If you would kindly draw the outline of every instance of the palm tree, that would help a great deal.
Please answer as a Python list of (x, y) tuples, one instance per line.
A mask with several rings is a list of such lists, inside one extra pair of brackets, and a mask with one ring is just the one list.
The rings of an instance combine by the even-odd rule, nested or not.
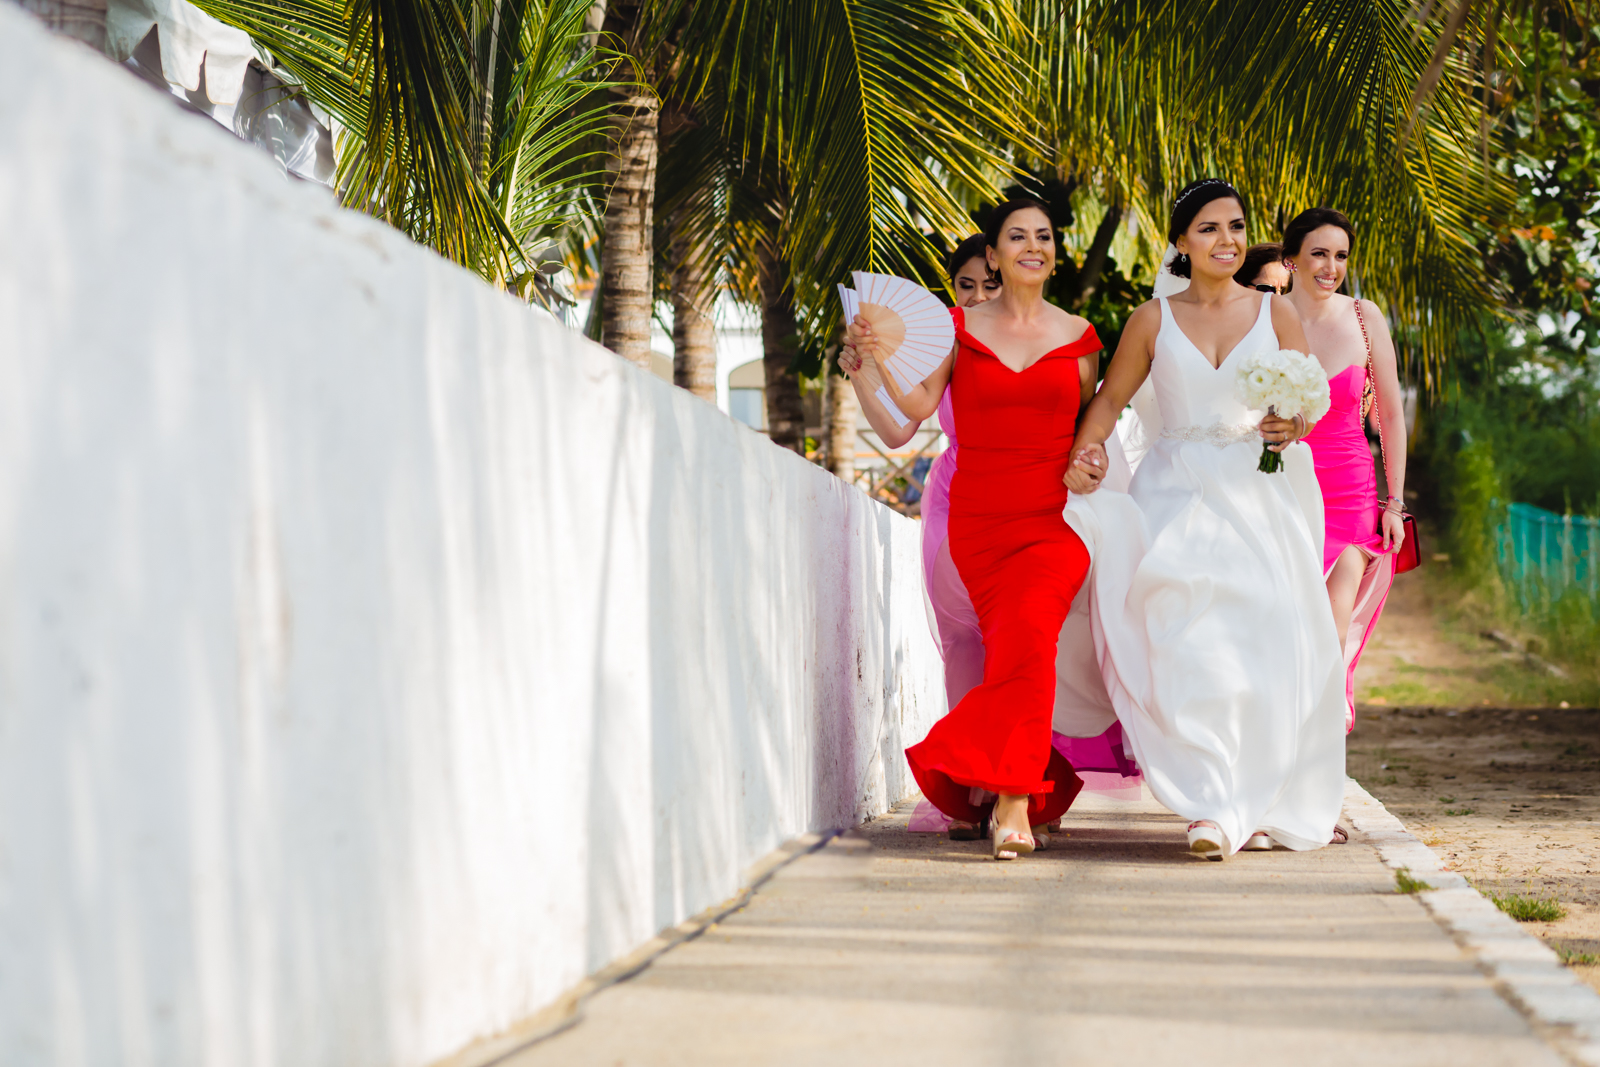
[(597, 43), (587, 22), (592, 0), (204, 0), (197, 6), (223, 21), (247, 31), (343, 127), (338, 142), (338, 191), (346, 204), (369, 212), (504, 288), (535, 296), (539, 250), (575, 220), (592, 213), (599, 156), (611, 113), (598, 95), (613, 87), (614, 53)]
[(1015, 23), (1008, 3), (931, 0), (909, 6), (894, 0), (802, 0), (778, 5), (758, 0), (729, 0), (683, 10), (677, 40), (676, 77), (666, 93), (703, 117), (698, 135), (667, 146), (662, 165), (672, 191), (662, 205), (734, 290), (762, 308), (768, 432), (776, 444), (805, 451), (799, 375), (804, 364), (815, 374), (818, 355), (835, 329), (838, 311), (833, 285), (857, 269), (917, 274), (939, 259), (939, 242), (928, 232), (966, 227), (970, 204), (995, 193), (1009, 170), (1006, 146), (1029, 141), (1025, 123), (1013, 106), (1022, 86), (1005, 58), (1013, 54)]
[(723, 190), (719, 166), (725, 149), (714, 130), (708, 130), (692, 108), (680, 102), (668, 104), (662, 111), (663, 168), (657, 175), (667, 177), (667, 206), (656, 211), (656, 245), (663, 253), (657, 260), (657, 273), (667, 281), (667, 297), (673, 311), (674, 383), (713, 404), (716, 398), (715, 302), (721, 283), (721, 272), (715, 251), (706, 235), (719, 231), (715, 220), (719, 215), (718, 198)]
[(1205, 174), (1226, 175), (1245, 193), (1262, 239), (1306, 205), (1337, 204), (1363, 224), (1357, 280), (1411, 338), (1418, 368), (1428, 379), (1458, 327), (1498, 301), (1475, 246), (1483, 219), (1501, 216), (1509, 207), (1509, 185), (1477, 164), (1482, 101), (1479, 73), (1459, 63), (1441, 72), (1430, 62), (1454, 35), (1461, 5), (1430, 18), (1409, 0), (1311, 0), (1295, 5), (1244, 5), (1218, 0), (1075, 0), (1066, 6), (1044, 0), (1024, 6), (1036, 49), (1028, 65), (1040, 78), (1039, 119), (1054, 152), (1047, 162), (1064, 180), (1081, 181), (1108, 213), (1127, 211), (1147, 236), (1146, 267), (1159, 255), (1169, 196), (1190, 179)]
[(650, 330), (655, 292), (652, 282), (654, 215), (659, 139), (659, 99), (653, 83), (659, 78), (658, 61), (661, 49), (659, 7), (648, 0), (603, 0), (594, 7), (604, 12), (603, 26), (636, 74), (612, 89), (614, 133), (607, 163), (609, 186), (601, 245), (600, 276), (596, 297), (601, 300), (601, 344), (647, 371), (650, 365)]

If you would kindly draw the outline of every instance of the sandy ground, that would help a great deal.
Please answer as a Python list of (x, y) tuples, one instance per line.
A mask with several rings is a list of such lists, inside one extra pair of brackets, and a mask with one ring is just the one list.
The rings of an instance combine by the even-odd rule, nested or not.
[(1482, 891), (1554, 898), (1567, 910), (1562, 921), (1526, 925), (1563, 954), (1588, 983), (1600, 990), (1600, 817), (1600, 709), (1552, 699), (1581, 693), (1461, 625), (1440, 621), (1439, 605), (1430, 598), (1441, 584), (1422, 573), (1400, 577), (1358, 677), (1358, 719), (1348, 747), (1348, 771)]

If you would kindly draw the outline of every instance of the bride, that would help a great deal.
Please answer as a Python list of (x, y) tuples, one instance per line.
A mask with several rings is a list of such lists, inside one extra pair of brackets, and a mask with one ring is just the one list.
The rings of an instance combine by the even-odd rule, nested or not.
[[(1215, 178), (1192, 183), (1175, 200), (1169, 234), (1178, 254), (1167, 269), (1191, 282), (1184, 292), (1145, 303), (1130, 317), (1101, 389), (1085, 413), (1069, 473), (1066, 517), (1091, 552), (1096, 651), (1122, 727), (1155, 798), (1190, 822), (1189, 848), (1217, 860), (1240, 849), (1313, 849), (1328, 843), (1335, 831), (1344, 785), (1344, 693), (1341, 649), (1323, 587), (1321, 495), (1307, 446), (1297, 443), (1309, 428), (1304, 417), (1264, 417), (1235, 398), (1231, 360), (1249, 351), (1308, 348), (1300, 322), (1287, 299), (1243, 288), (1232, 280), (1246, 248), (1244, 208), (1232, 185)], [(1108, 463), (1104, 447), (1123, 409), (1149, 378), (1162, 426), (1124, 495), (1099, 485)], [(1262, 439), (1283, 455), (1281, 473), (1258, 472)]]

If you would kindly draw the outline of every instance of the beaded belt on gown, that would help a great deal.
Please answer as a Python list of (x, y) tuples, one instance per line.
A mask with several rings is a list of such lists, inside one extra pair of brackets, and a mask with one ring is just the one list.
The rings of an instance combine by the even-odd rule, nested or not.
[(1257, 428), (1250, 426), (1231, 426), (1217, 423), (1203, 426), (1193, 425), (1184, 427), (1163, 429), (1160, 438), (1193, 443), (1208, 443), (1220, 448), (1235, 444), (1259, 440)]

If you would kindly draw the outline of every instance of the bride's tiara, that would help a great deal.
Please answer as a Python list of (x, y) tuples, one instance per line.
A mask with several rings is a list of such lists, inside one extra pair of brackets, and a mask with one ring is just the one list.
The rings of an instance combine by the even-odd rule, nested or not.
[(1195, 183), (1180, 195), (1174, 204), (1174, 210), (1197, 191), (1213, 186), (1223, 186), (1233, 190), (1231, 183), (1219, 178), (1208, 178)]

